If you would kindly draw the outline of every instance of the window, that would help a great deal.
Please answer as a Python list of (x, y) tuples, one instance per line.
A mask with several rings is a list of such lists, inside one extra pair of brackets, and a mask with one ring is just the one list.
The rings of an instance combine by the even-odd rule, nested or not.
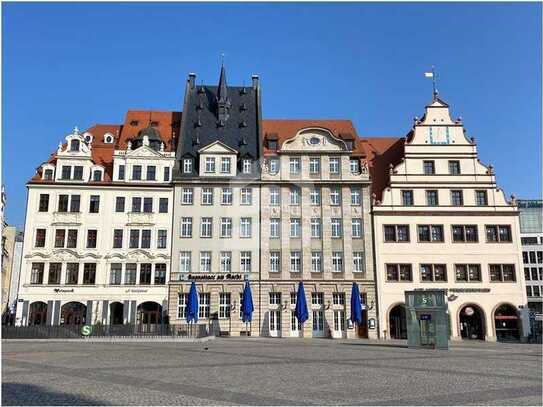
[(270, 238), (279, 238), (280, 236), (280, 219), (278, 218), (271, 218), (270, 221)]
[(334, 251), (333, 253), (332, 251), (332, 272), (337, 272), (335, 273), (343, 272), (343, 253), (338, 251)]
[(48, 212), (49, 202), (49, 194), (40, 194), (39, 203), (39, 212)]
[(147, 229), (145, 229), (141, 231), (141, 248), (145, 248), (149, 249), (151, 246), (151, 230)]
[(386, 264), (387, 276), (387, 281), (407, 281), (412, 282), (412, 268), (411, 264)]
[(537, 263), (539, 264), (543, 263), (543, 251), (537, 251)]
[(455, 276), (457, 282), (470, 282), (472, 281), (477, 282), (481, 282), (481, 272), (480, 265), (476, 264), (455, 264)]
[(350, 172), (353, 174), (360, 174), (360, 161), (357, 159), (350, 159)]
[(290, 292), (290, 303), (291, 305), (295, 305), (296, 304), (296, 300), (297, 294), (296, 292)]
[(301, 170), (301, 162), (300, 158), (290, 158), (290, 174), (299, 174)]
[(58, 205), (58, 212), (67, 212), (68, 210), (69, 195), (65, 195), (61, 194), (60, 196), (59, 194)]
[(403, 190), (401, 191), (402, 197), (402, 205), (405, 206), (413, 206), (414, 204), (413, 195), (413, 191), (411, 190)]
[(75, 229), (69, 229), (68, 232), (67, 242), (66, 247), (69, 248), (76, 248), (77, 246), (77, 241), (78, 231)]
[[(269, 304), (272, 305), (281, 305), (281, 293), (279, 292), (270, 292), (269, 295)], [(241, 300), (240, 303), (241, 305)]]
[(525, 267), (524, 270), (525, 280), (527, 281), (531, 280), (530, 269), (531, 268)]
[(143, 263), (141, 264), (140, 265), (140, 269), (139, 284), (142, 285), (151, 285), (152, 265), (148, 263)]
[(251, 171), (252, 163), (250, 159), (244, 159), (242, 162), (242, 173), (247, 174), (251, 173)]
[(321, 219), (319, 218), (311, 218), (311, 238), (320, 238), (321, 236)]
[(220, 254), (220, 271), (223, 272), (231, 272), (232, 270), (232, 253), (229, 251), (221, 251)]
[(157, 249), (165, 249), (167, 246), (167, 230), (158, 230), (157, 233)]
[(200, 318), (204, 319), (209, 318), (209, 314), (211, 301), (211, 294), (209, 293), (200, 293), (198, 300), (199, 307), (198, 308), (198, 318)]
[(86, 247), (89, 248), (96, 248), (97, 246), (97, 230), (88, 230), (87, 233), (87, 242)]
[(532, 280), (538, 280), (537, 269), (538, 268), (532, 267), (531, 270), (531, 274)]
[(52, 180), (53, 178), (53, 170), (51, 169), (45, 169), (44, 172), (44, 177), (42, 177), (46, 180)]
[(233, 195), (232, 188), (226, 187), (228, 188), (222, 188), (221, 200), (221, 204), (224, 205), (231, 205), (232, 203), (232, 197)]
[(290, 204), (293, 205), (300, 205), (301, 199), (301, 191), (300, 187), (294, 186), (290, 188)]
[(160, 264), (155, 264), (155, 269), (154, 284), (159, 285), (164, 285), (166, 281), (166, 264), (162, 263), (158, 263)]
[(212, 218), (210, 217), (202, 217), (201, 220), (200, 237), (205, 238), (211, 238), (212, 236)]
[(330, 174), (334, 175), (338, 175), (340, 172), (340, 158), (335, 157), (331, 157), (329, 160), (329, 166)]
[(526, 286), (526, 292), (528, 297), (531, 297), (532, 295), (532, 286)]
[(66, 231), (63, 229), (57, 229), (55, 232), (55, 240), (54, 247), (56, 248), (60, 248), (64, 247), (65, 243), (65, 235)]
[(300, 236), (301, 223), (301, 219), (299, 218), (291, 218), (290, 221), (290, 237), (293, 238), (299, 238)]
[(420, 267), (421, 277), (421, 281), (426, 282), (442, 282), (447, 281), (446, 266), (443, 264), (421, 264)]
[(182, 217), (181, 224), (181, 237), (192, 237), (192, 218), (190, 217)]
[(181, 199), (181, 203), (185, 205), (189, 205), (188, 204), (192, 205), (193, 203), (193, 188), (182, 188)]
[(124, 213), (125, 209), (125, 197), (116, 197), (115, 208), (115, 212), (119, 212)]
[(100, 182), (102, 178), (102, 172), (99, 170), (94, 170), (93, 173), (93, 181)]
[(427, 205), (430, 206), (438, 206), (439, 204), (438, 195), (438, 191), (436, 190), (427, 190), (426, 193), (426, 197)]
[(280, 191), (279, 187), (273, 186), (271, 186), (269, 190), (270, 196), (269, 194), (270, 200), (270, 205), (279, 205), (280, 203)]
[(231, 171), (231, 158), (229, 157), (222, 157), (221, 160), (221, 173), (225, 174), (229, 174)]
[(241, 204), (244, 205), (251, 205), (252, 203), (252, 188), (242, 188), (241, 191)]
[(134, 285), (136, 284), (137, 264), (135, 263), (128, 263), (126, 264), (125, 275), (125, 284), (128, 285)]
[(168, 182), (170, 179), (170, 167), (164, 167), (164, 172), (163, 177), (165, 182)]
[(341, 305), (341, 306), (345, 305), (345, 293), (334, 292), (332, 295), (333, 297), (333, 302), (332, 300), (333, 305)]
[(451, 193), (451, 205), (454, 206), (462, 206), (463, 204), (463, 191), (461, 190), (452, 190)]
[(310, 157), (309, 168), (310, 174), (314, 174), (312, 175), (318, 174), (320, 173), (321, 163), (320, 158), (318, 158), (312, 157), (311, 159)]
[(410, 236), (409, 225), (384, 225), (384, 242), (410, 242)]
[(69, 180), (71, 177), (71, 166), (62, 166), (61, 171), (61, 180)]
[(280, 257), (280, 252), (278, 251), (271, 251), (270, 254), (270, 272), (275, 273), (281, 272), (280, 271), (281, 266)]
[(240, 271), (243, 273), (247, 273), (251, 272), (251, 252), (249, 251), (242, 251), (240, 255)]
[(342, 223), (341, 218), (331, 218), (331, 231), (332, 229), (331, 237), (334, 238), (340, 238), (342, 235)]
[(460, 173), (460, 162), (455, 160), (454, 161), (450, 161), (448, 162), (449, 172), (450, 175), (459, 175)]
[(140, 165), (134, 165), (132, 168), (132, 180), (141, 180), (142, 172), (142, 166)]
[(109, 280), (111, 285), (120, 285), (122, 280), (121, 281), (122, 275), (122, 264), (120, 263), (113, 263), (111, 264), (110, 273), (110, 280)]
[(486, 225), (486, 238), (487, 242), (512, 242), (511, 228), (510, 225)]
[(78, 152), (80, 148), (80, 141), (75, 139), (71, 139), (73, 140), (70, 140), (70, 151), (73, 152)]
[(209, 251), (201, 251), (200, 254), (200, 271), (203, 272), (210, 272), (211, 270), (211, 252)]
[(310, 193), (310, 197), (311, 205), (320, 205), (321, 203), (321, 191), (319, 187), (312, 187)]
[(74, 180), (82, 180), (83, 178), (83, 167), (81, 166), (74, 166), (74, 174), (73, 176)]
[(202, 205), (213, 205), (213, 188), (202, 188), (202, 195), (201, 199)]
[(364, 271), (364, 253), (359, 251), (355, 251), (357, 252), (353, 252), (353, 272), (356, 273), (363, 273)]
[(231, 306), (230, 308), (231, 300), (231, 294), (222, 292), (220, 293), (219, 294), (219, 318), (221, 318), (225, 319), (230, 318), (231, 314), (230, 315)]
[(330, 187), (330, 205), (340, 205), (341, 203), (340, 189), (336, 187), (332, 187), (331, 189)]
[(153, 198), (149, 197), (145, 197), (144, 199), (143, 197), (143, 212), (146, 213), (152, 213), (153, 211)]
[(191, 173), (193, 170), (193, 163), (192, 159), (185, 158), (184, 160), (183, 158), (183, 173), (188, 174), (186, 173)]
[(187, 273), (191, 272), (191, 252), (189, 251), (181, 251), (180, 254), (180, 259), (179, 264), (180, 266), (179, 271), (182, 273)]
[(513, 264), (489, 264), (490, 282), (512, 282), (516, 281), (515, 273), (515, 269)]
[(478, 232), (477, 225), (452, 225), (453, 242), (478, 242)]
[(435, 165), (434, 161), (425, 161), (427, 160), (423, 161), (423, 173), (426, 175), (431, 175), (435, 174)]
[(540, 287), (538, 286), (533, 286), (533, 296), (537, 297), (541, 296)]
[(250, 238), (252, 234), (252, 225), (251, 218), (247, 217), (242, 217), (240, 221), (240, 237), (243, 238)]
[(479, 190), (477, 191), (476, 192), (476, 205), (479, 206), (488, 206), (487, 191), (483, 190)]
[(311, 254), (311, 272), (316, 273), (318, 273), (322, 271), (322, 253), (319, 251), (312, 251)]
[(362, 238), (362, 219), (360, 218), (352, 218), (352, 237), (355, 238)]
[(418, 238), (419, 242), (444, 242), (443, 226), (441, 225), (418, 225)]
[(179, 293), (178, 298), (178, 308), (177, 317), (180, 319), (186, 319), (187, 314), (186, 313), (186, 305), (188, 302), (188, 293)]
[(301, 252), (299, 251), (291, 251), (290, 254), (290, 272), (300, 272), (301, 270)]
[(133, 197), (132, 200), (132, 212), (137, 213), (141, 212), (141, 208), (142, 198), (140, 197)]
[(83, 280), (83, 284), (87, 285), (91, 285), (95, 284), (96, 272), (96, 263), (85, 263), (84, 265)]
[(311, 295), (311, 304), (315, 306), (322, 306), (324, 303), (324, 293), (320, 292), (312, 292)]
[(113, 244), (113, 248), (122, 248), (123, 246), (123, 230), (121, 229), (115, 229), (114, 231)]
[(32, 263), (31, 274), (31, 279), (30, 283), (33, 284), (43, 284), (44, 268), (44, 263)]
[(60, 284), (61, 280), (61, 274), (62, 264), (60, 263), (50, 263), (49, 266), (48, 284)]
[(80, 195), (71, 195), (70, 206), (70, 212), (80, 212)]
[(351, 190), (351, 205), (361, 205), (361, 190), (360, 188), (352, 187)]
[(536, 263), (536, 252), (532, 251), (529, 252), (530, 263)]
[(275, 158), (271, 158), (269, 161), (269, 168), (270, 174), (277, 174), (279, 171), (280, 167), (280, 163), (279, 159)]
[(46, 229), (39, 228), (41, 229), (36, 229), (35, 241), (35, 245), (33, 245), (37, 248), (41, 248), (45, 247), (46, 237)]
[(80, 263), (67, 263), (65, 284), (72, 285), (78, 284), (79, 264)]
[(139, 246), (139, 235), (140, 231), (138, 230), (130, 230), (130, 237), (129, 244), (129, 248), (138, 248)]
[(89, 213), (97, 213), (99, 212), (100, 196), (96, 195), (92, 195), (90, 196)]
[(119, 165), (118, 170), (118, 179), (120, 180), (124, 180), (125, 178), (125, 165)]
[(205, 160), (205, 173), (215, 173), (215, 158), (213, 157), (206, 157)]
[(167, 213), (168, 211), (168, 198), (159, 198), (159, 213)]
[(220, 223), (220, 237), (223, 238), (228, 238), (232, 237), (232, 218), (221, 218)]

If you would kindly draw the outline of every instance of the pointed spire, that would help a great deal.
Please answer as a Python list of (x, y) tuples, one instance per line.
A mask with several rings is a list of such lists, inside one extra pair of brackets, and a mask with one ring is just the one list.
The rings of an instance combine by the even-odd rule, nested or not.
[(227, 86), (225, 69), (223, 64), (222, 63), (221, 68), (218, 89), (217, 94), (217, 98), (219, 102), (225, 102), (227, 99)]

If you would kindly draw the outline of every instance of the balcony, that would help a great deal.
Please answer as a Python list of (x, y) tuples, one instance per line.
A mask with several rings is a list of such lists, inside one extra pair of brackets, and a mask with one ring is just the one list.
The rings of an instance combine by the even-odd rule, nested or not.
[(81, 212), (53, 212), (53, 220), (52, 225), (81, 225)]

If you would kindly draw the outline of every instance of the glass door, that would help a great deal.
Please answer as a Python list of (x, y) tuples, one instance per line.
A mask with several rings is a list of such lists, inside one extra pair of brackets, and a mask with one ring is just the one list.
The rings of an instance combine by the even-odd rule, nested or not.
[(421, 346), (425, 346), (434, 347), (435, 345), (435, 327), (433, 322), (432, 322), (430, 314), (424, 314), (419, 316), (420, 332)]
[(291, 309), (291, 315), (290, 332), (290, 336), (293, 337), (299, 337), (300, 335), (300, 325), (295, 315), (295, 311)]
[(313, 317), (313, 329), (312, 333), (313, 337), (323, 337), (324, 335), (324, 314), (323, 310), (314, 310), (312, 311)]
[(342, 338), (344, 337), (345, 329), (345, 312), (342, 310), (334, 310), (333, 317), (334, 328), (332, 333), (332, 337), (335, 338)]
[(281, 335), (281, 311), (279, 310), (270, 310), (269, 313), (270, 317), (269, 322), (270, 337), (280, 337)]

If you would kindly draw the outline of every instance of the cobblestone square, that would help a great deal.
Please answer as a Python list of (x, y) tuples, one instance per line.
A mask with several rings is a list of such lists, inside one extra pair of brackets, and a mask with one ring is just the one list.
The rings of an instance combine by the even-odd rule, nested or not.
[(403, 345), (370, 341), (339, 341), (307, 339), (224, 338), (202, 343), (147, 342), (141, 343), (94, 343), (38, 341), (2, 341), (2, 405), (321, 405), (542, 405), (541, 347), (537, 345), (466, 342), (455, 344), (447, 351), (419, 350), (407, 349)]

